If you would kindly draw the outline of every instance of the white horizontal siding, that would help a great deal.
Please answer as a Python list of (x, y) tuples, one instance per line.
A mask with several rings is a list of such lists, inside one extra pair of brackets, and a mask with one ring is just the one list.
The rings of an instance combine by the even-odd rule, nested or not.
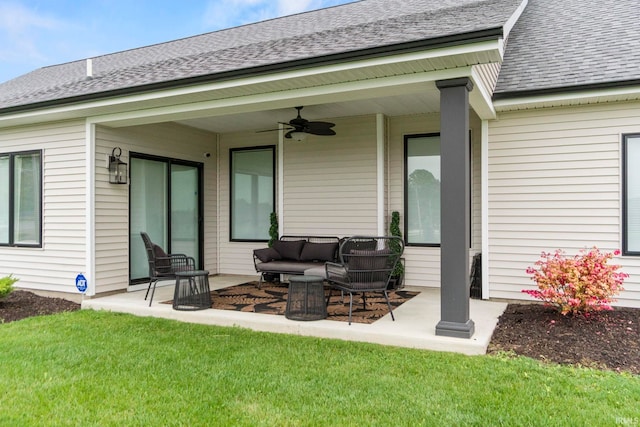
[(328, 137), (312, 137), (302, 144), (285, 142), (284, 155), (284, 230), (280, 233), (289, 235), (308, 234), (338, 236), (367, 235), (375, 235), (377, 231), (376, 116), (361, 116), (336, 121), (336, 136)]
[[(536, 286), (524, 271), (538, 260), (541, 251), (553, 251), (559, 248), (572, 255), (582, 248), (594, 246), (610, 251), (621, 247), (621, 133), (640, 132), (640, 103), (620, 103), (568, 108), (544, 109), (500, 114), (497, 120), (489, 123), (489, 270), (490, 296), (501, 298), (526, 298), (520, 290)], [(620, 297), (620, 304), (640, 306), (640, 276), (632, 275), (626, 282), (626, 290)], [(640, 271), (640, 258), (625, 257), (614, 261), (623, 264), (625, 272)]]
[(86, 271), (85, 234), (85, 197), (85, 129), (83, 121), (67, 121), (34, 126), (19, 127), (0, 130), (0, 153), (33, 150), (42, 150), (43, 174), (42, 214), (43, 218), (42, 248), (18, 248), (0, 247), (0, 276), (12, 274), (21, 280), (16, 285), (23, 288), (58, 292), (77, 293), (75, 286), (75, 275)]
[[(204, 163), (204, 267), (213, 274), (218, 272), (216, 243), (217, 239), (216, 179), (217, 169), (215, 134), (176, 124), (165, 123), (159, 124), (116, 129), (100, 126), (96, 127), (96, 193), (95, 197), (96, 283), (96, 292), (99, 293), (128, 288), (129, 234), (129, 185), (113, 185), (108, 183), (108, 171), (105, 160), (115, 146), (122, 148), (122, 160), (130, 164), (129, 153), (132, 151), (145, 154)], [(204, 152), (212, 153), (211, 157), (205, 159)]]

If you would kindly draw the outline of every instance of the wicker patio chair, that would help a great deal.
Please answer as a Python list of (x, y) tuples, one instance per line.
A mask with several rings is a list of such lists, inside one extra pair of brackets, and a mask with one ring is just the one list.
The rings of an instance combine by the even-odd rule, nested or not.
[(405, 245), (400, 237), (378, 237), (356, 236), (346, 239), (339, 248), (339, 255), (340, 263), (327, 262), (325, 266), (327, 280), (331, 286), (327, 300), (328, 305), (334, 288), (349, 294), (349, 324), (351, 324), (353, 305), (353, 294), (362, 294), (364, 310), (366, 307), (366, 300), (365, 296), (367, 292), (381, 292), (384, 296), (393, 321), (395, 319), (387, 292), (387, 288), (393, 271), (401, 256)]
[(163, 280), (176, 280), (176, 272), (195, 270), (195, 259), (184, 254), (167, 254), (162, 248), (151, 241), (147, 233), (143, 232), (140, 233), (144, 243), (147, 255), (149, 267), (149, 285), (145, 297), (146, 300), (152, 287), (151, 296), (149, 302), (149, 306), (151, 306), (157, 282)]

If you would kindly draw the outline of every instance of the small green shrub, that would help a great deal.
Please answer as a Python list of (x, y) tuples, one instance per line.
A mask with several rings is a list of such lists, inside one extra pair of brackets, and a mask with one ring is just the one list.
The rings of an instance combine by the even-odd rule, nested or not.
[(0, 278), (0, 299), (1, 299), (9, 295), (13, 290), (13, 284), (19, 280), (11, 275)]

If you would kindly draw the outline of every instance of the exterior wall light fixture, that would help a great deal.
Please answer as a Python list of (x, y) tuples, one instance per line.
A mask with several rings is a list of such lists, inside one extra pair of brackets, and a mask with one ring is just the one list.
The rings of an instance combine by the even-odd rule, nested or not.
[(127, 163), (120, 160), (120, 158), (122, 151), (120, 147), (115, 147), (109, 157), (108, 167), (109, 171), (109, 182), (113, 184), (127, 184), (128, 180), (128, 168)]

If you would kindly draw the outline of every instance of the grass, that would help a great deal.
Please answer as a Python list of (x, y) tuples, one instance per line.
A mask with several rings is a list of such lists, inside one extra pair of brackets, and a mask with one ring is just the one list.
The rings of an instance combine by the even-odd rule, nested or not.
[(439, 425), (458, 426), (613, 425), (639, 421), (640, 377), (590, 369), (546, 365), (528, 358), (469, 356), (315, 338), (255, 332), (244, 329), (188, 324), (165, 319), (143, 318), (122, 314), (84, 310), (76, 312), (34, 318), (0, 325), (0, 426), (55, 425), (111, 426), (150, 425), (202, 426), (215, 425), (279, 426), (296, 425), (327, 426), (346, 425)]

